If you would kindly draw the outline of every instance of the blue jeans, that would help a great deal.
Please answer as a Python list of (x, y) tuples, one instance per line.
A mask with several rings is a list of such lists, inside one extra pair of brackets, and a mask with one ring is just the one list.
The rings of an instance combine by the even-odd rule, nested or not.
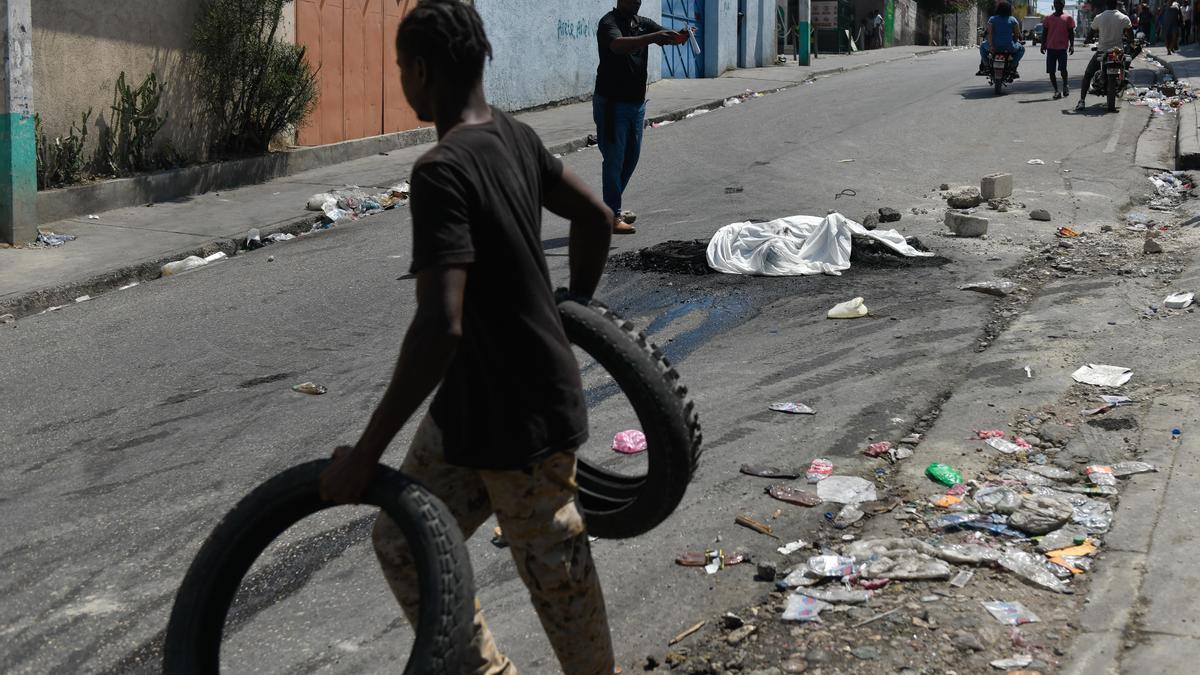
[(598, 146), (603, 158), (602, 170), (603, 202), (619, 216), (622, 203), (622, 195), (639, 160), (643, 134), (645, 111), (645, 102), (631, 103), (615, 101), (596, 95), (593, 99), (593, 113), (596, 126)]
[[(1013, 66), (1017, 66), (1025, 53), (1025, 49), (1024, 45), (1014, 43), (1011, 51), (1014, 55)], [(990, 64), (989, 46), (987, 40), (983, 40), (980, 45), (981, 61), (983, 63)]]

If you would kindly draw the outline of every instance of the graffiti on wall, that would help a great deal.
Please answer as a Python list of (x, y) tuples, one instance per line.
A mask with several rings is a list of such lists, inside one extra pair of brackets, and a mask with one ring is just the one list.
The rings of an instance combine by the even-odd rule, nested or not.
[(574, 21), (567, 21), (560, 19), (557, 22), (557, 35), (559, 40), (570, 40), (588, 38), (594, 37), (594, 30), (591, 22), (587, 19), (581, 19)]

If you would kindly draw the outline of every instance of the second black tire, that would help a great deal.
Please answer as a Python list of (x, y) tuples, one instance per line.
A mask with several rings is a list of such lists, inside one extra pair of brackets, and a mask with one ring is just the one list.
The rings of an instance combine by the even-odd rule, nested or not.
[(560, 297), (559, 310), (568, 340), (594, 359), (611, 375), (632, 406), (647, 440), (648, 470), (646, 476), (630, 476), (608, 471), (579, 457), (578, 465), (579, 501), (590, 534), (604, 538), (628, 538), (644, 534), (663, 522), (680, 503), (695, 470), (701, 453), (702, 436), (697, 412), (678, 374), (658, 349), (632, 323), (625, 321), (597, 300), (586, 303)]
[[(263, 551), (283, 532), (312, 513), (336, 506), (318, 497), (319, 476), (330, 460), (317, 460), (298, 465), (273, 477), (249, 493), (220, 522), (199, 550), (177, 593), (164, 641), (164, 673), (218, 673), (220, 665), (220, 650), (227, 613), (244, 576)], [(458, 526), (446, 506), (418, 484), (393, 469), (380, 465), (362, 503), (377, 506), (395, 521), (405, 536), (416, 567), (421, 601), (413, 646), (404, 674), (431, 673), (454, 675), (462, 672), (464, 652), (473, 637), (474, 583), (468, 555)]]

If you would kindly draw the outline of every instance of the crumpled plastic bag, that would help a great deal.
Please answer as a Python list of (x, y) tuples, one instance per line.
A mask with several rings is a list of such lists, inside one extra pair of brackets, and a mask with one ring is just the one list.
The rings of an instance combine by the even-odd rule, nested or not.
[(972, 497), (981, 510), (986, 513), (992, 513), (1011, 514), (1021, 506), (1022, 497), (1016, 490), (1005, 486), (986, 486), (977, 489)]
[(868, 501), (873, 501), (877, 500), (876, 485), (872, 482), (855, 476), (832, 475), (817, 483), (817, 495), (824, 501), (846, 504), (855, 504)]
[(612, 443), (612, 449), (617, 452), (623, 454), (635, 454), (643, 452), (647, 449), (647, 439), (642, 431), (634, 429), (630, 429), (616, 433)]
[(999, 559), (998, 564), (1033, 585), (1047, 590), (1070, 595), (1074, 591), (1067, 583), (1060, 579), (1047, 568), (1044, 558), (1035, 554), (1017, 549), (1009, 549)]
[(902, 557), (912, 552), (916, 552), (954, 564), (979, 564), (993, 562), (999, 559), (1001, 551), (976, 544), (941, 543), (936, 546), (915, 538), (884, 538), (871, 540), (860, 540), (849, 545), (845, 550), (846, 554), (859, 561), (869, 561), (876, 558), (893, 558)]
[(798, 588), (795, 592), (824, 602), (836, 604), (859, 604), (866, 603), (870, 598), (872, 594), (869, 590), (858, 590), (822, 587), (823, 588)]
[(819, 615), (821, 611), (831, 608), (831, 604), (818, 599), (796, 593), (788, 597), (787, 604), (781, 618), (785, 621), (797, 621), (801, 622), (820, 621)]
[(1073, 510), (1072, 522), (1082, 526), (1090, 533), (1100, 534), (1107, 532), (1111, 524), (1113, 516), (1112, 507), (1108, 502), (1091, 498), (1083, 494), (1065, 492), (1044, 486), (1034, 486), (1029, 490), (1035, 495), (1060, 497), (1071, 503)]
[(1021, 505), (1009, 518), (1009, 524), (1027, 533), (1035, 535), (1046, 534), (1060, 528), (1073, 519), (1073, 507), (1070, 501), (1056, 496), (1033, 496), (1023, 500)]
[(894, 557), (882, 557), (864, 562), (859, 573), (865, 578), (886, 578), (899, 581), (916, 580), (945, 580), (951, 578), (951, 566), (943, 561), (926, 554), (914, 551), (893, 552)]

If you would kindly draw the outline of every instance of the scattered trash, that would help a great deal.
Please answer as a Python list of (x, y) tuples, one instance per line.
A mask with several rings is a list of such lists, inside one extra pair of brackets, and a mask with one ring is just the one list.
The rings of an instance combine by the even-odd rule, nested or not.
[(1160, 471), (1157, 467), (1148, 463), (1137, 461), (1125, 461), (1116, 463), (1111, 466), (1113, 476), (1122, 477), (1142, 473)]
[(830, 477), (832, 474), (834, 467), (833, 463), (829, 460), (824, 458), (816, 458), (811, 462), (806, 474), (806, 478), (809, 483), (818, 483)]
[(89, 214), (86, 219), (93, 220), (99, 220), (101, 216), (94, 214)]
[(119, 287), (118, 287), (117, 291), (121, 291), (138, 286), (140, 282), (132, 282)]
[(782, 621), (788, 621), (807, 622), (820, 620), (819, 616), (820, 612), (833, 607), (830, 603), (800, 594), (794, 593), (788, 597), (787, 605), (782, 615)]
[(810, 557), (807, 563), (807, 568), (810, 573), (818, 577), (827, 577), (842, 578), (853, 575), (855, 571), (854, 558), (827, 554)]
[(974, 570), (970, 569), (962, 569), (950, 580), (950, 585), (956, 588), (963, 588), (970, 582), (974, 575)]
[(1003, 486), (987, 486), (978, 488), (973, 496), (975, 503), (986, 513), (1012, 514), (1022, 505), (1022, 498), (1016, 490)]
[(863, 297), (857, 297), (853, 299), (836, 305), (827, 312), (827, 318), (834, 319), (849, 319), (860, 318), (867, 315), (869, 310), (865, 305)]
[(998, 559), (998, 564), (1033, 585), (1047, 590), (1070, 595), (1074, 591), (1067, 583), (1060, 579), (1047, 569), (1041, 558), (1029, 552), (1016, 549), (1009, 549)]
[(831, 475), (817, 483), (817, 489), (818, 497), (823, 501), (845, 504), (856, 504), (877, 499), (876, 488), (873, 482), (855, 476), (835, 476)]
[(1029, 623), (1040, 622), (1040, 618), (1031, 611), (1027, 609), (1018, 601), (1010, 602), (995, 601), (982, 603), (986, 610), (999, 622), (1006, 625), (1018, 626)]
[(723, 103), (723, 107), (730, 107), (741, 104), (742, 100), (736, 97), (732, 97), (728, 99), (725, 99)]
[(997, 437), (987, 439), (986, 444), (1005, 454), (1014, 454), (1023, 450), (1021, 446), (1014, 442)]
[(765, 490), (770, 496), (781, 501), (805, 507), (812, 507), (821, 503), (822, 499), (817, 494), (787, 485), (780, 484), (771, 486)]
[(855, 161), (854, 159), (850, 158), (846, 159), (838, 160), (839, 163), (851, 163)]
[(741, 193), (745, 190), (743, 186), (727, 186), (724, 190), (726, 194), (732, 194)]
[(10, 313), (0, 315), (0, 324), (6, 324), (15, 322), (15, 316)]
[(75, 235), (63, 234), (58, 234), (51, 232), (39, 232), (36, 239), (36, 243), (46, 246), (54, 247), (58, 247), (69, 241), (73, 241), (77, 238)]
[(1038, 535), (1046, 534), (1060, 528), (1073, 518), (1073, 505), (1068, 501), (1051, 496), (1036, 496), (1023, 499), (1021, 506), (1009, 516), (1009, 524), (1029, 534)]
[(705, 114), (710, 112), (710, 109), (701, 108), (693, 111), (685, 115), (686, 120), (694, 117)]
[(872, 559), (863, 563), (859, 573), (866, 578), (886, 578), (896, 581), (937, 580), (945, 580), (950, 578), (952, 570), (949, 564), (924, 553), (912, 550), (903, 550), (899, 551), (889, 551), (887, 556)]
[(797, 588), (796, 593), (825, 602), (835, 604), (862, 604), (868, 602), (872, 594), (869, 590), (855, 590), (839, 588), (823, 588)]
[(903, 607), (898, 607), (891, 610), (881, 613), (852, 625), (851, 628), (858, 628), (874, 622), (892, 615), (904, 609)]
[(887, 441), (880, 441), (882, 442), (871, 443), (864, 451), (865, 455), (876, 458), (888, 454), (893, 448), (892, 443)]
[(261, 234), (258, 228), (251, 228), (248, 232), (244, 243), (245, 247), (250, 250), (256, 250), (265, 246), (261, 238)]
[(669, 641), (668, 645), (675, 645), (698, 631), (706, 624), (706, 621), (700, 621), (674, 637)]
[(1132, 378), (1132, 369), (1108, 365), (1089, 364), (1078, 369), (1072, 374), (1072, 378), (1077, 382), (1099, 386), (1114, 387), (1122, 386)]
[(1069, 227), (1059, 227), (1056, 231), (1056, 236), (1060, 238), (1075, 238), (1081, 236), (1081, 233)]
[(950, 486), (956, 485), (963, 482), (961, 475), (951, 467), (945, 464), (939, 463), (932, 463), (927, 467), (925, 472), (927, 476), (945, 485)]
[(779, 402), (773, 403), (768, 407), (773, 411), (793, 414), (803, 414), (814, 415), (816, 411), (810, 407), (802, 403), (788, 402)]
[(844, 529), (861, 520), (864, 516), (863, 511), (853, 504), (846, 504), (839, 512), (833, 520), (834, 527), (838, 529)]
[(802, 540), (798, 540), (786, 543), (776, 549), (780, 554), (787, 555), (806, 547), (807, 543)]
[(943, 508), (950, 508), (963, 502), (963, 498), (955, 495), (938, 495), (930, 499), (931, 503), (936, 506)]
[(1003, 430), (974, 430), (979, 439), (985, 440), (993, 438), (1004, 438), (1006, 434)]
[(407, 203), (410, 189), (409, 183), (405, 181), (382, 192), (373, 194), (356, 186), (352, 186), (313, 195), (306, 203), (306, 210), (323, 212), (329, 223), (335, 223), (344, 218), (357, 218), (375, 214)]
[(168, 276), (183, 273), (203, 266), (207, 264), (207, 260), (198, 256), (189, 256), (181, 260), (168, 263), (162, 266), (161, 273), (164, 276)]
[(998, 659), (990, 662), (991, 666), (998, 669), (1003, 669), (1022, 668), (1031, 664), (1033, 660), (1032, 655), (1024, 654), (1005, 659)]
[(296, 238), (294, 234), (277, 232), (267, 236), (267, 240), (274, 242), (278, 242), (291, 240)]
[(85, 294), (74, 299), (74, 303), (80, 303), (88, 301), (92, 299), (90, 295)]
[(1113, 472), (1113, 467), (1104, 465), (1091, 465), (1086, 467), (1085, 472), (1090, 482), (1096, 485), (1105, 486), (1115, 486), (1117, 483), (1117, 479)]
[(976, 282), (963, 285), (958, 288), (964, 290), (974, 291), (998, 297), (1004, 297), (1010, 294), (1016, 290), (1017, 284), (1011, 281), (1005, 280), (993, 280), (995, 281)]
[(225, 259), (229, 256), (223, 252), (217, 252), (204, 257), (205, 263), (210, 263)]
[(647, 439), (642, 431), (634, 429), (619, 432), (614, 436), (611, 447), (616, 452), (623, 454), (636, 454), (646, 451), (647, 447)]
[(1027, 161), (1027, 164), (1032, 165), (1044, 165), (1045, 163), (1043, 160), (1034, 158), (1036, 159), (1031, 159)]
[(270, 262), (274, 262), (275, 258), (273, 255), (269, 255), (267, 258), (267, 262), (270, 263)]
[(293, 391), (300, 393), (311, 395), (322, 395), (328, 392), (327, 387), (311, 382), (305, 382), (292, 387)]
[(1163, 302), (1164, 306), (1171, 309), (1184, 309), (1191, 305), (1194, 298), (1194, 294), (1190, 292), (1179, 292), (1166, 297)]
[(735, 519), (735, 523), (743, 526), (762, 534), (778, 539), (779, 537), (773, 533), (771, 527), (755, 520), (748, 515), (739, 514)]
[(788, 479), (794, 479), (802, 475), (798, 470), (787, 470), (774, 467), (766, 466), (743, 464), (739, 469), (741, 473), (757, 477)]

